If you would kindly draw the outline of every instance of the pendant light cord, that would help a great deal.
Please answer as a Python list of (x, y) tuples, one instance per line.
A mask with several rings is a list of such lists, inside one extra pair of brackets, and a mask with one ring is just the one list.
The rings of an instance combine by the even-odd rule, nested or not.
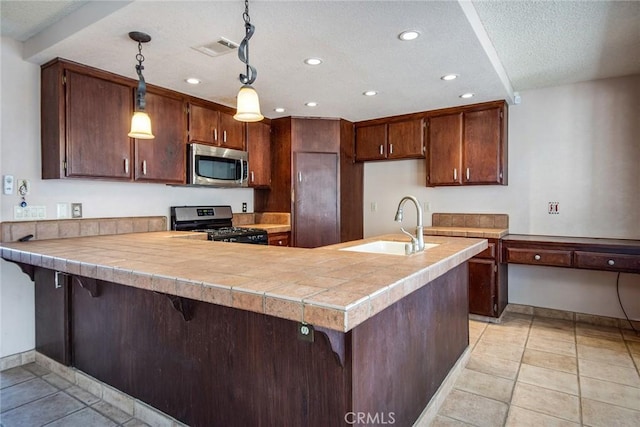
[(245, 0), (245, 10), (243, 14), (243, 18), (245, 23), (245, 36), (238, 49), (238, 57), (246, 66), (246, 74), (240, 74), (239, 78), (242, 83), (246, 85), (251, 85), (256, 80), (257, 72), (255, 68), (249, 64), (249, 40), (253, 35), (255, 29), (254, 25), (250, 23), (248, 0)]

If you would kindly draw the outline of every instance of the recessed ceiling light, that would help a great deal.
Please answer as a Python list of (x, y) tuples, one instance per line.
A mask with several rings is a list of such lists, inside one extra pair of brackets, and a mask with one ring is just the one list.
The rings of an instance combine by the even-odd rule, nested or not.
[(368, 96), (374, 96), (378, 94), (378, 92), (374, 90), (370, 90), (363, 92), (363, 95)]
[(404, 31), (398, 35), (399, 39), (405, 41), (407, 41), (414, 40), (420, 36), (420, 32), (413, 30), (406, 30), (408, 31)]
[(185, 81), (190, 84), (195, 85), (196, 85), (202, 82), (199, 79), (195, 78), (187, 78)]
[(316, 107), (318, 105), (317, 102), (308, 102), (304, 104), (307, 106), (310, 107)]
[(447, 81), (455, 80), (458, 76), (457, 74), (448, 74), (441, 77), (442, 80)]
[(278, 107), (273, 110), (276, 112), (281, 113), (285, 112), (285, 109), (281, 107)]
[(308, 58), (304, 60), (305, 64), (314, 66), (319, 65), (323, 62), (322, 59), (318, 58)]
[(461, 95), (460, 94), (460, 98), (466, 99), (471, 98), (474, 96), (474, 93), (465, 93)]

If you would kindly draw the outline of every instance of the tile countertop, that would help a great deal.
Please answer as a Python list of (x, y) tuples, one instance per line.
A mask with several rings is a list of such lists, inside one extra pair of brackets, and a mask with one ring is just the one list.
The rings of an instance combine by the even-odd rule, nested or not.
[(435, 226), (433, 227), (425, 227), (423, 234), (426, 236), (443, 236), (466, 237), (499, 239), (504, 237), (509, 233), (508, 228), (489, 228), (467, 227), (453, 227)]
[(407, 256), (388, 255), (341, 251), (337, 249), (377, 240), (408, 241), (406, 236), (397, 234), (381, 236), (319, 248), (311, 249), (239, 244), (203, 240), (203, 233), (165, 231), (155, 232), (2, 243), (2, 258), (73, 274), (256, 312), (346, 332), (402, 298), (487, 248), (487, 240), (450, 237), (429, 237), (426, 242), (440, 245), (424, 252)]

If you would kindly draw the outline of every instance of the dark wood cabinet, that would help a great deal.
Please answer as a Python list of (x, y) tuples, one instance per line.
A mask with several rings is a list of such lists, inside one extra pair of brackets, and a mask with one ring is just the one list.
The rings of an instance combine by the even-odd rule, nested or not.
[(36, 350), (41, 353), (64, 365), (71, 366), (70, 323), (70, 276), (47, 269), (36, 268), (34, 273), (35, 293), (35, 328)]
[(271, 183), (271, 128), (269, 124), (261, 122), (247, 123), (247, 148), (249, 159), (249, 186), (256, 188), (268, 188)]
[(392, 159), (424, 158), (424, 143), (423, 120), (419, 117), (418, 119), (399, 121), (393, 121), (386, 123), (378, 123), (379, 120), (372, 122), (375, 124), (366, 124), (370, 122), (364, 122), (356, 127), (356, 140), (355, 144), (356, 148), (356, 161), (362, 161)]
[(234, 120), (233, 115), (230, 111), (223, 111), (205, 103), (190, 102), (189, 107), (189, 141), (225, 147), (240, 150), (244, 150), (245, 144), (245, 123)]
[(469, 313), (486, 317), (499, 318), (506, 307), (508, 300), (508, 290), (506, 265), (500, 263), (500, 254), (501, 240), (497, 239), (488, 239), (489, 248), (469, 260)]
[(185, 183), (186, 143), (185, 133), (187, 124), (186, 105), (183, 99), (168, 96), (148, 91), (146, 95), (146, 110), (153, 120), (152, 129), (156, 139), (149, 140), (135, 139), (134, 152), (135, 163), (134, 176), (135, 181), (143, 181), (173, 183)]
[(427, 120), (428, 150), (427, 161), (427, 186), (497, 184), (507, 185), (507, 106), (504, 101), (500, 101), (429, 112)]
[(269, 245), (278, 246), (289, 246), (290, 237), (290, 233), (289, 232), (286, 232), (282, 233), (272, 233), (268, 235), (268, 243)]
[(254, 195), (254, 209), (259, 212), (291, 212), (292, 225), (291, 244), (296, 247), (315, 247), (362, 238), (363, 164), (353, 162), (353, 124), (344, 120), (299, 118), (287, 117), (271, 121), (273, 143), (272, 152), (272, 178), (270, 190), (255, 190)]

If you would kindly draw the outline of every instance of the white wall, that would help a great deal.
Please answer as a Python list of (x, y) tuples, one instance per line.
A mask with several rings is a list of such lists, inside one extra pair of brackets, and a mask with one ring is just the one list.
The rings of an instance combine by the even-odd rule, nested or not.
[[(397, 204), (403, 195), (412, 194), (430, 205), (429, 217), (432, 212), (506, 213), (510, 216), (510, 233), (640, 239), (640, 105), (640, 75), (522, 92), (522, 105), (509, 107), (509, 186), (501, 186), (425, 188), (426, 174), (424, 161), (413, 160), (365, 163), (364, 236), (369, 236), (399, 230), (393, 219)], [(615, 290), (616, 273), (510, 265), (509, 270), (509, 302), (623, 318)], [(621, 274), (619, 293), (631, 318), (640, 319), (640, 275)], [(547, 214), (548, 201), (559, 201), (560, 215)], [(371, 203), (377, 204), (378, 210), (371, 212)], [(413, 224), (414, 219), (406, 218), (405, 224)]]
[[(253, 212), (253, 189), (223, 189), (171, 187), (161, 184), (120, 183), (86, 180), (41, 180), (40, 129), (40, 67), (22, 60), (21, 55), (22, 44), (11, 39), (1, 38), (0, 91), (1, 104), (0, 157), (1, 175), (12, 174), (16, 180), (24, 178), (31, 181), (31, 191), (26, 201), (33, 206), (45, 205), (48, 219), (56, 219), (56, 203), (82, 202), (84, 218), (103, 217), (161, 215), (168, 216), (169, 206), (188, 204), (230, 204), (234, 212), (241, 212), (242, 203), (247, 202), (249, 212)], [(0, 357), (34, 348), (34, 317), (33, 284), (15, 265), (0, 260)], [(21, 201), (14, 189), (14, 195), (0, 195), (0, 221), (13, 221), (13, 208)]]

